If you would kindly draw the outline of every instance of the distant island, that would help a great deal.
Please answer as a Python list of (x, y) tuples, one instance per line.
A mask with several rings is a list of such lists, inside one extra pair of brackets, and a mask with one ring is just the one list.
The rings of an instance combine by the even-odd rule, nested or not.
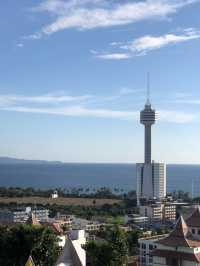
[(58, 161), (54, 161), (38, 160), (32, 160), (22, 159), (7, 157), (0, 157), (0, 164), (62, 164), (63, 162)]

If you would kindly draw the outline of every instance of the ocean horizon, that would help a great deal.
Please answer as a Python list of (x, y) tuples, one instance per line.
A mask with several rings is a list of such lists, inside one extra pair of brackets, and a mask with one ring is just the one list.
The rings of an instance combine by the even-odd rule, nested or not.
[[(114, 188), (122, 189), (126, 192), (132, 190), (136, 190), (136, 173), (135, 164), (125, 163), (62, 163), (24, 163), (0, 163), (0, 186), (11, 187), (31, 187), (44, 189), (53, 188), (68, 188), (77, 187), (94, 189), (93, 188), (107, 187), (113, 190)], [(167, 186), (167, 192), (182, 190), (189, 193), (194, 196), (200, 196), (200, 165), (184, 164), (166, 164)]]

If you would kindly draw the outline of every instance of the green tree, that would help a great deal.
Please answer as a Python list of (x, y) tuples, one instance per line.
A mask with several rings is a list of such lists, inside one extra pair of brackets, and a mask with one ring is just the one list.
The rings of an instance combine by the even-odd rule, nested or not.
[(136, 229), (137, 230), (133, 230), (127, 233), (127, 240), (128, 244), (129, 254), (131, 256), (138, 254), (138, 240), (141, 236), (142, 238), (142, 233), (141, 231)]
[(103, 232), (104, 238), (104, 240), (92, 241), (85, 245), (86, 252), (90, 262), (90, 265), (95, 266), (122, 266), (127, 265), (128, 249), (126, 235), (123, 230), (122, 230), (117, 226), (111, 229), (112, 228), (110, 228)]
[(113, 254), (112, 247), (105, 241), (90, 241), (89, 243), (85, 245), (85, 247), (87, 254), (87, 264), (93, 266), (111, 266), (112, 264), (112, 260)]
[(111, 229), (111, 238), (110, 240), (111, 246), (113, 250), (113, 265), (119, 265), (119, 266), (128, 264), (127, 263), (128, 249), (128, 248), (126, 236), (123, 230), (117, 226), (113, 228), (115, 229)]
[(55, 262), (58, 257), (60, 250), (58, 243), (58, 239), (52, 230), (41, 226), (21, 225), (16, 225), (11, 227), (7, 226), (0, 226), (0, 265), (9, 266), (24, 266), (27, 259), (31, 253), (36, 265), (43, 266), (52, 266)]

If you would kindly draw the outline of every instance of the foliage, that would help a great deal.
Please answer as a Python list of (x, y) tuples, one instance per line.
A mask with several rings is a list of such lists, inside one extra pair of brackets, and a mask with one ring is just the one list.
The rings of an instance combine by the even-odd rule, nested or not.
[(140, 230), (136, 229), (134, 230), (133, 230), (129, 232), (127, 232), (127, 240), (128, 244), (129, 256), (133, 256), (138, 254), (138, 240), (141, 236), (142, 238), (142, 232)]
[[(91, 191), (88, 187), (87, 189), (81, 188), (74, 188), (68, 189), (56, 188), (60, 197), (78, 197), (89, 198), (93, 197), (100, 198), (120, 198), (120, 196), (116, 196), (118, 195), (112, 193), (112, 192), (109, 188), (103, 187), (97, 190), (93, 191)], [(54, 189), (50, 189), (46, 190), (36, 189), (32, 187), (22, 188), (24, 187), (0, 187), (0, 196), (3, 197), (30, 197), (34, 196), (41, 197), (50, 197), (51, 195), (54, 191)]]
[(128, 245), (126, 235), (124, 231), (117, 226), (113, 227), (115, 228), (109, 228), (105, 231), (101, 231), (102, 236), (104, 237), (104, 240), (99, 241), (92, 241), (86, 244), (85, 247), (90, 263), (93, 266), (114, 266), (119, 265), (117, 266), (127, 265), (128, 249)]
[[(117, 224), (121, 223), (121, 218), (119, 218), (125, 215), (125, 214), (136, 213), (136, 208), (132, 207), (131, 206), (127, 207), (126, 206), (123, 201), (120, 203), (98, 205), (93, 204), (93, 206), (89, 206), (69, 205), (48, 204), (44, 205), (40, 204), (37, 204), (37, 208), (45, 208), (49, 209), (49, 216), (51, 217), (55, 217), (58, 211), (59, 212), (68, 215), (75, 215), (83, 218), (90, 219), (88, 220), (95, 218), (96, 216), (98, 220), (102, 220), (102, 222), (109, 222), (109, 218), (110, 220), (111, 218), (110, 223), (117, 223)], [(18, 208), (23, 208), (27, 206), (27, 205), (24, 204), (18, 204), (15, 202), (6, 203), (0, 202), (0, 208), (3, 209), (15, 210)], [(32, 203), (33, 204), (28, 204), (28, 205), (29, 206), (34, 208), (34, 204)]]
[(159, 235), (168, 234), (171, 230), (169, 228), (165, 227), (161, 228), (157, 228), (153, 230), (152, 231), (152, 235)]
[(90, 241), (90, 242), (86, 244), (84, 248), (86, 249), (87, 255), (87, 261), (89, 258), (89, 263), (86, 263), (92, 266), (111, 266), (112, 264), (112, 259), (113, 255), (112, 252), (112, 248), (110, 244), (106, 242), (102, 242)]
[[(129, 191), (126, 195), (123, 191), (123, 189), (119, 189), (115, 188), (112, 191), (111, 189), (106, 187), (102, 187), (97, 189), (88, 188), (84, 188), (78, 187), (80, 188), (73, 187), (75, 188), (56, 188), (57, 191), (60, 197), (71, 197), (92, 198), (100, 198), (117, 199), (121, 199), (125, 198), (130, 199), (136, 199), (136, 192), (134, 191)], [(54, 189), (48, 189), (44, 190), (38, 189), (31, 187), (24, 188), (22, 187), (0, 187), (0, 197), (31, 197), (35, 196), (40, 197), (50, 197), (51, 195), (54, 191)], [(95, 206), (95, 201), (94, 204)]]
[(0, 226), (0, 265), (8, 266), (12, 265), (19, 266), (24, 266), (27, 260), (29, 255), (32, 254), (33, 259), (36, 265), (45, 266), (52, 266), (55, 262), (59, 254), (60, 250), (58, 243), (58, 239), (51, 229), (40, 226), (22, 225), (16, 225), (11, 227), (7, 226)]

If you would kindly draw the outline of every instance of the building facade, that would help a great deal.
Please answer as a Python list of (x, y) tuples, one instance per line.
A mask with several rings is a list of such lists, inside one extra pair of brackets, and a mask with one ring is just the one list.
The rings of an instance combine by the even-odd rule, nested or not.
[(153, 260), (152, 251), (157, 248), (156, 242), (161, 238), (163, 238), (163, 234), (162, 236), (148, 237), (139, 239), (139, 249), (140, 253), (139, 254), (139, 265), (142, 266), (153, 266)]
[(139, 198), (154, 199), (161, 199), (165, 197), (166, 195), (166, 173), (165, 164), (163, 163), (158, 163), (152, 162), (151, 164), (139, 163), (136, 164), (137, 187), (137, 191)]
[(156, 204), (141, 205), (139, 208), (140, 215), (143, 216), (147, 217), (152, 221), (172, 221), (172, 222), (176, 220), (176, 206), (172, 204), (168, 203), (154, 203)]
[(1, 210), (0, 213), (0, 222), (3, 223), (24, 223), (27, 221), (31, 214), (33, 212), (37, 220), (43, 222), (48, 221), (49, 214), (49, 210), (47, 209), (39, 209), (32, 211), (30, 207), (28, 207), (24, 209), (18, 209), (13, 211), (7, 210)]

